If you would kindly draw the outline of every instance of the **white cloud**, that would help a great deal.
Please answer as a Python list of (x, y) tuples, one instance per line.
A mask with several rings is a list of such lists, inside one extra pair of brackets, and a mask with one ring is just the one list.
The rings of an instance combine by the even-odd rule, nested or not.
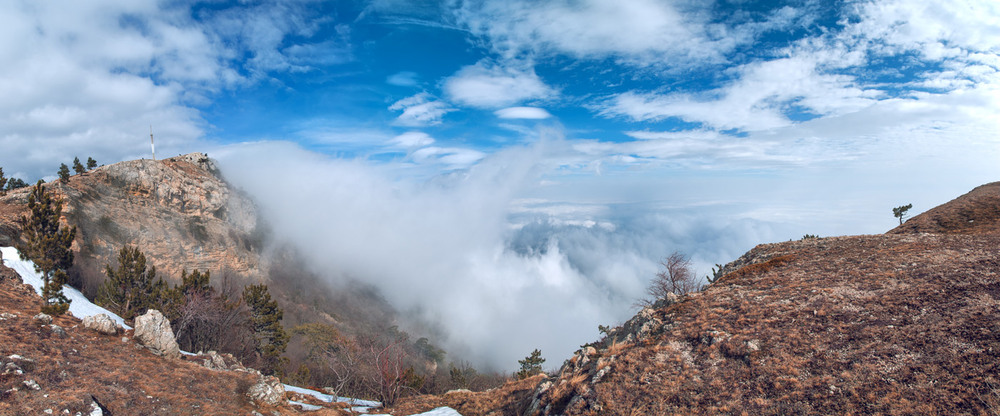
[(510, 107), (494, 111), (494, 114), (498, 117), (504, 119), (533, 119), (537, 120), (542, 119), (546, 119), (552, 117), (550, 113), (544, 109), (536, 107)]
[(268, 71), (307, 70), (307, 60), (328, 59), (346, 50), (343, 36), (333, 43), (297, 44), (288, 41), (290, 34), (302, 40), (314, 33), (320, 22), (301, 18), (308, 10), (296, 2), (265, 6), (238, 6), (222, 10), (206, 10), (194, 17), (187, 4), (172, 5), (137, 1), (102, 1), (67, 3), (3, 3), (0, 10), (0, 99), (0, 147), (3, 155), (18, 155), (1, 160), (7, 172), (19, 172), (28, 181), (54, 172), (58, 165), (75, 157), (93, 157), (102, 163), (149, 156), (148, 134), (150, 124), (155, 129), (159, 154), (176, 154), (200, 149), (207, 126), (196, 106), (208, 105), (211, 97), (222, 89), (237, 88), (267, 77)]
[(600, 113), (607, 116), (625, 116), (637, 121), (655, 121), (670, 117), (676, 117), (685, 121), (702, 123), (716, 129), (734, 129), (757, 131), (785, 126), (793, 123), (786, 114), (794, 109), (808, 112), (815, 116), (830, 116), (861, 109), (872, 104), (881, 92), (861, 88), (855, 84), (853, 77), (823, 72), (822, 67), (834, 59), (851, 59), (851, 55), (828, 52), (821, 54), (802, 54), (791, 57), (751, 63), (735, 69), (740, 76), (728, 85), (716, 90), (699, 93), (672, 93), (626, 92), (615, 95), (607, 102), (597, 107)]
[(413, 96), (402, 99), (392, 104), (388, 109), (396, 111), (402, 110), (402, 114), (398, 116), (394, 123), (398, 125), (413, 127), (426, 126), (440, 124), (442, 118), (446, 113), (456, 111), (443, 101), (437, 100), (427, 92), (423, 92)]
[(418, 86), (418, 76), (415, 72), (407, 71), (402, 71), (387, 77), (386, 82), (391, 85), (409, 87)]
[(424, 147), (432, 144), (436, 141), (430, 136), (424, 132), (411, 131), (399, 135), (393, 138), (390, 142), (391, 145), (407, 149)]
[(484, 38), (495, 51), (506, 59), (517, 59), (526, 54), (566, 54), (576, 58), (597, 59), (612, 57), (622, 63), (644, 66), (688, 67), (727, 61), (727, 55), (740, 46), (750, 44), (761, 32), (783, 28), (802, 18), (800, 11), (790, 7), (778, 9), (760, 20), (733, 25), (711, 20), (713, 4), (697, 2), (668, 2), (653, 0), (635, 0), (626, 2), (554, 0), (546, 2), (515, 0), (503, 2), (485, 1), (464, 2), (455, 12), (457, 20), (473, 33)]
[(467, 66), (458, 71), (455, 75), (445, 80), (444, 90), (452, 101), (469, 106), (483, 108), (495, 108), (507, 106), (530, 100), (535, 100), (551, 98), (558, 93), (547, 85), (531, 70), (518, 70), (511, 68), (506, 68), (484, 62), (480, 62), (475, 65)]

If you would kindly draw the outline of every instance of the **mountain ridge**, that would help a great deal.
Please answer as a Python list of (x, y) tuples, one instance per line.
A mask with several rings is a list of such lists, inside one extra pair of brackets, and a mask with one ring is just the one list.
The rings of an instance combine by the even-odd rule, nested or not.
[[(1000, 303), (1000, 233), (996, 230), (1000, 201), (996, 197), (1000, 183), (990, 183), (917, 216), (885, 234), (815, 238), (759, 245), (723, 267), (721, 278), (701, 291), (659, 300), (593, 343), (582, 346), (554, 375), (538, 380), (532, 392), (504, 396), (500, 393), (471, 393), (463, 397), (425, 396), (405, 401), (392, 414), (403, 415), (433, 406), (449, 405), (466, 415), (546, 415), (722, 414), (729, 415), (837, 414), (997, 414), (1000, 410)], [(501, 399), (501, 404), (486, 410), (476, 404)]]

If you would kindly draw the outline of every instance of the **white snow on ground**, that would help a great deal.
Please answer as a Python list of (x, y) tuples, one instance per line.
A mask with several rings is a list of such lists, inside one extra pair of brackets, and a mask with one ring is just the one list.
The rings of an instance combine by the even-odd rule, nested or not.
[(284, 384), (286, 391), (312, 396), (321, 401), (329, 403), (334, 402), (332, 401), (347, 403), (352, 406), (352, 410), (358, 412), (366, 412), (373, 408), (380, 407), (381, 403), (377, 401), (363, 400), (344, 397), (338, 397), (313, 390), (295, 386)]
[[(412, 415), (413, 416), (463, 416), (455, 410), (449, 407), (440, 407), (430, 411), (418, 414)], [(370, 415), (373, 416), (392, 416), (390, 415)]]
[[(121, 317), (91, 302), (78, 290), (65, 284), (63, 288), (63, 294), (71, 301), (69, 311), (74, 316), (80, 319), (104, 313), (124, 328), (131, 329)], [(4, 265), (16, 271), (21, 277), (23, 282), (32, 286), (37, 294), (41, 295), (42, 281), (41, 274), (35, 271), (35, 267), (33, 262), (21, 259), (17, 250), (12, 247), (0, 247), (0, 253)], [(381, 403), (375, 401), (338, 397), (305, 388), (284, 384), (285, 390), (312, 396), (321, 401), (330, 403), (334, 401), (348, 403), (352, 406), (352, 410), (359, 412), (366, 412), (374, 408), (380, 407)], [(462, 416), (456, 410), (446, 407), (442, 407), (416, 416)], [(316, 406), (294, 401), (289, 402), (302, 406), (304, 410), (316, 410), (321, 409)], [(196, 355), (182, 350), (181, 353), (188, 355)]]
[[(63, 293), (70, 301), (69, 313), (80, 319), (90, 316), (101, 314), (106, 314), (125, 329), (131, 329), (131, 327), (125, 324), (123, 319), (117, 315), (103, 308), (92, 303), (76, 288), (64, 284)], [(33, 262), (21, 259), (17, 250), (12, 247), (0, 247), (4, 265), (16, 271), (21, 277), (24, 283), (31, 285), (40, 296), (42, 292), (42, 281), (41, 274), (35, 271), (35, 267)]]

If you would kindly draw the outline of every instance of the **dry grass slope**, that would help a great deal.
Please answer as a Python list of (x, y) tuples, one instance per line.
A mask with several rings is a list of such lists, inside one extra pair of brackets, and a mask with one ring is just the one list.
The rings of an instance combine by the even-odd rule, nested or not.
[[(725, 276), (702, 292), (644, 310), (605, 339), (578, 351), (556, 375), (540, 382), (534, 393), (518, 403), (527, 404), (526, 415), (692, 415), (699, 414), (752, 415), (823, 414), (864, 415), (1000, 415), (1000, 286), (1000, 184), (994, 182), (915, 218), (886, 235), (835, 237), (761, 245), (725, 267)], [(484, 415), (470, 411), (465, 416)]]

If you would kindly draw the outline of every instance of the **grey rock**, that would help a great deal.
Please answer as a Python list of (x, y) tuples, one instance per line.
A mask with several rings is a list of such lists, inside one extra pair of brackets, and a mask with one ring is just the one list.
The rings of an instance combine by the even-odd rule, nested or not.
[(26, 387), (32, 390), (36, 390), (36, 391), (41, 389), (37, 382), (36, 382), (32, 379), (28, 379), (30, 380), (25, 380), (23, 383)]
[(169, 322), (158, 310), (150, 309), (143, 315), (136, 318), (135, 323), (134, 338), (141, 344), (157, 355), (173, 358), (180, 358), (180, 351)]
[(118, 328), (117, 323), (105, 314), (100, 314), (83, 318), (83, 323), (84, 327), (95, 330), (99, 333), (107, 335), (113, 335), (117, 334)]
[(259, 378), (257, 382), (247, 390), (247, 396), (256, 402), (274, 406), (285, 404), (285, 391), (283, 386), (279, 379), (273, 376), (264, 376)]
[(52, 334), (60, 338), (66, 338), (69, 336), (64, 329), (60, 326), (54, 324), (50, 324), (48, 327)]
[(32, 318), (37, 322), (41, 323), (43, 325), (48, 325), (52, 323), (53, 322), (53, 318), (49, 315), (44, 313), (39, 313)]

